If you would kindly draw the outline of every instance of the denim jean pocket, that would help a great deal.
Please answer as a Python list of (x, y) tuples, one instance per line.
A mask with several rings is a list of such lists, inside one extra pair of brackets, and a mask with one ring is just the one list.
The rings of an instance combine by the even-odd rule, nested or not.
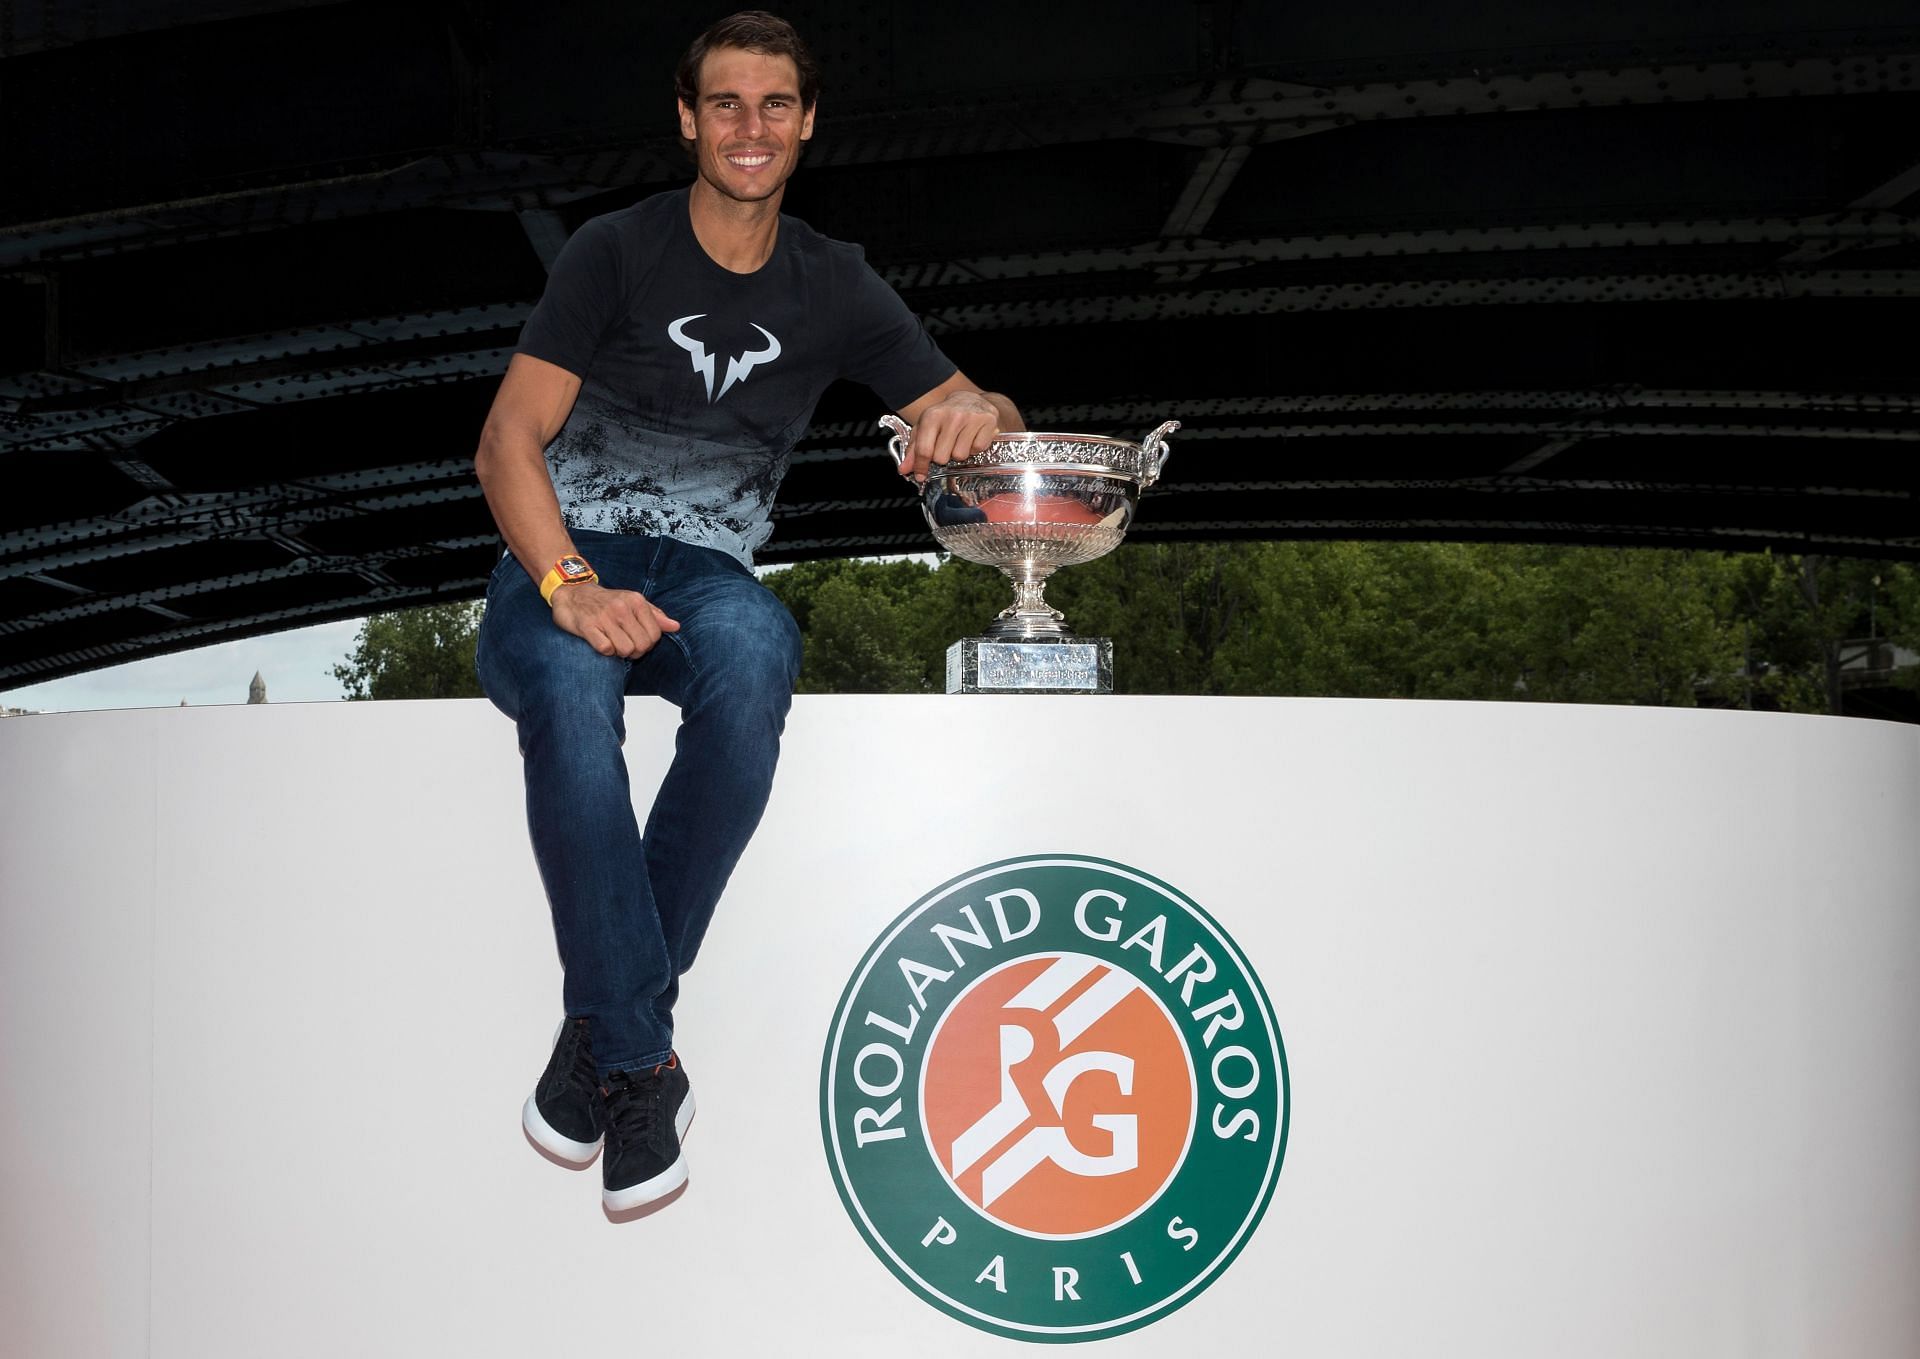
[(510, 564), (517, 565), (517, 560), (511, 552), (503, 549), (501, 556), (490, 573), (487, 582), (485, 594), (487, 599), (491, 599), (496, 587), (502, 579), (502, 570)]

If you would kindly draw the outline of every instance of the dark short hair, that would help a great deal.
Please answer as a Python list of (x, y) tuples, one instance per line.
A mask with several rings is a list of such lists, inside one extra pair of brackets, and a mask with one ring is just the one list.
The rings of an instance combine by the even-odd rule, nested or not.
[(819, 92), (819, 67), (810, 50), (790, 23), (766, 11), (753, 10), (736, 13), (715, 23), (692, 42), (677, 67), (675, 78), (676, 96), (690, 108), (697, 108), (699, 75), (705, 57), (718, 48), (734, 48), (768, 56), (785, 56), (793, 61), (798, 72), (800, 101), (804, 109), (813, 109)]

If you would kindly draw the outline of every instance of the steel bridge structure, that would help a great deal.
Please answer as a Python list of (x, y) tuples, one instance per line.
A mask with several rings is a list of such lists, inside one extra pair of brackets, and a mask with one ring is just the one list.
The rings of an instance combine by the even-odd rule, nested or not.
[[(1599, 8), (1449, 0), (1396, 7), (1108, 0), (1100, 4), (796, 3), (784, 9), (816, 46), (826, 75), (817, 132), (786, 206), (831, 236), (857, 241), (969, 374), (1020, 399), (1034, 427), (1141, 435), (1165, 417), (1183, 421), (1164, 482), (1144, 501), (1134, 540), (1381, 537), (1633, 544), (1920, 558), (1920, 13), (1909, 0), (1772, 0), (1723, 8), (1640, 0)], [(581, 221), (689, 179), (672, 116), (671, 69), (690, 35), (731, 6), (178, 0), (5, 1), (0, 33), (0, 688), (309, 622), (478, 595), (499, 547), (471, 468), (475, 439), (497, 381), (559, 246)], [(886, 462), (871, 393), (833, 388), (795, 455), (764, 561), (927, 550), (925, 525)]]

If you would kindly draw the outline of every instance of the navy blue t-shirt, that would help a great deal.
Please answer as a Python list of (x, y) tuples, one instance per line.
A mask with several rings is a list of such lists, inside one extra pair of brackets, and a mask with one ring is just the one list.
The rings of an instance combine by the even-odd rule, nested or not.
[(826, 238), (795, 218), (782, 215), (772, 257), (753, 274), (735, 274), (711, 260), (693, 234), (685, 190), (655, 195), (630, 208), (588, 220), (575, 232), (555, 262), (544, 295), (523, 329), (517, 351), (556, 364), (583, 379), (573, 411), (545, 453), (566, 522), (573, 528), (667, 536), (727, 552), (746, 563), (771, 534), (770, 511), (790, 455), (826, 386), (838, 377), (861, 382), (895, 410), (942, 383), (957, 371), (898, 296), (866, 263), (861, 248)]

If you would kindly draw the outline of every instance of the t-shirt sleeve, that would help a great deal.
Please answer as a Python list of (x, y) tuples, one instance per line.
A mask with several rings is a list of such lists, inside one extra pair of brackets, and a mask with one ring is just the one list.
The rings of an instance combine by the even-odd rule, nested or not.
[(885, 281), (860, 257), (850, 272), (845, 314), (847, 330), (840, 375), (868, 386), (892, 409), (906, 405), (953, 376), (958, 368), (939, 348), (920, 321)]
[(600, 342), (617, 317), (622, 303), (618, 234), (601, 219), (589, 219), (570, 237), (554, 262), (543, 295), (523, 327), (516, 351), (549, 361), (583, 379)]

